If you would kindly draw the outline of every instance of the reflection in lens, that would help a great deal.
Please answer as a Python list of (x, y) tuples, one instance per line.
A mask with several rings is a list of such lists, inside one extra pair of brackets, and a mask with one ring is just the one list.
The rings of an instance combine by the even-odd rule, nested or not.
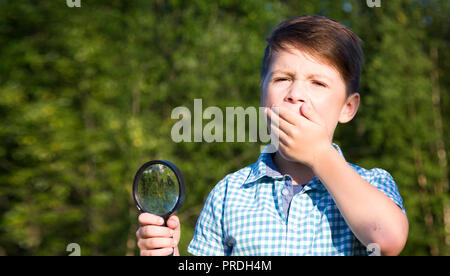
[(145, 210), (151, 213), (162, 216), (172, 211), (176, 204), (179, 196), (179, 191), (177, 179), (174, 173), (170, 168), (160, 164), (154, 164), (145, 169), (145, 170), (141, 176), (137, 190), (137, 196), (140, 203)]

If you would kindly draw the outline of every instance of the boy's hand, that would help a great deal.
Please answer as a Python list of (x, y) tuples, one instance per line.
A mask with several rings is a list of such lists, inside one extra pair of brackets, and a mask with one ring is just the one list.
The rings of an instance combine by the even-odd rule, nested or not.
[[(279, 137), (279, 147), (281, 155), (288, 160), (305, 164), (313, 168), (319, 155), (330, 148), (331, 142), (326, 125), (314, 109), (309, 103), (304, 103), (301, 107), (298, 113), (292, 111), (284, 107), (277, 107), (279, 115), (270, 108), (266, 109), (266, 114), (270, 117), (272, 131)], [(278, 127), (274, 124), (278, 119)]]
[(138, 240), (137, 244), (140, 250), (140, 256), (166, 256), (172, 253), (175, 255), (179, 255), (177, 247), (180, 237), (180, 225), (179, 218), (172, 214), (167, 221), (167, 228), (164, 224), (164, 218), (148, 213), (143, 213), (139, 215), (138, 220), (141, 226), (137, 231), (136, 234)]

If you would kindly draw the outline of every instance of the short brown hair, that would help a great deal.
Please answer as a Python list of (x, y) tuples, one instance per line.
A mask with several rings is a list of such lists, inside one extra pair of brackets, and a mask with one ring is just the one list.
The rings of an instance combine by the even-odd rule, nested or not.
[(329, 63), (337, 69), (346, 84), (347, 96), (359, 90), (360, 77), (364, 60), (360, 44), (362, 43), (361, 39), (345, 26), (342, 24), (325, 16), (307, 15), (287, 19), (274, 28), (271, 34), (266, 40), (268, 44), (265, 50), (261, 71), (261, 79), (263, 80), (268, 72), (273, 54), (280, 50), (287, 50), (288, 47), (294, 47), (316, 57), (320, 58)]

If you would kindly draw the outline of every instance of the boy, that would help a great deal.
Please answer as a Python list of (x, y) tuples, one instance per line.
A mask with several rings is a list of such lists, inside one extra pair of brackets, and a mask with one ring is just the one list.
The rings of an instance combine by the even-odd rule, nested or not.
[[(367, 247), (378, 249), (382, 255), (398, 255), (404, 247), (408, 234), (408, 222), (396, 184), (388, 172), (377, 168), (368, 170), (346, 162), (339, 147), (331, 142), (338, 122), (346, 123), (354, 117), (359, 107), (360, 97), (358, 90), (363, 58), (358, 37), (342, 24), (323, 16), (301, 16), (286, 20), (277, 26), (269, 38), (261, 70), (261, 105), (267, 108), (268, 123), (275, 118), (279, 125), (271, 124), (271, 128), (279, 137), (278, 151), (272, 154), (262, 153), (257, 162), (225, 177), (211, 192), (197, 222), (195, 233), (187, 251), (194, 255), (368, 255)], [(174, 251), (175, 255), (179, 254), (176, 246), (180, 236), (179, 218), (172, 216), (168, 222), (168, 227), (162, 227), (163, 221), (152, 214), (140, 214), (139, 221), (141, 225), (137, 233), (138, 243), (142, 255), (167, 255)], [(273, 112), (271, 107), (277, 107), (278, 113)]]

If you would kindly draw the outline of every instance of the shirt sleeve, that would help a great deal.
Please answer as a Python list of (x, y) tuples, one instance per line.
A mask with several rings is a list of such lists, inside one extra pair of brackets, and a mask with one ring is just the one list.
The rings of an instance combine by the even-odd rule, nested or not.
[(393, 178), (390, 173), (385, 170), (379, 168), (375, 168), (371, 170), (371, 177), (369, 183), (381, 191), (392, 200), (395, 204), (399, 206), (406, 215), (406, 211), (403, 205), (403, 201), (401, 197), (397, 186)]
[(223, 227), (222, 223), (223, 209), (225, 194), (225, 188), (226, 180), (224, 179), (216, 185), (216, 186), (210, 193), (205, 203), (197, 222), (193, 238), (188, 247), (187, 251), (193, 255), (202, 256), (221, 256), (226, 255), (229, 249), (224, 242), (223, 235)]

